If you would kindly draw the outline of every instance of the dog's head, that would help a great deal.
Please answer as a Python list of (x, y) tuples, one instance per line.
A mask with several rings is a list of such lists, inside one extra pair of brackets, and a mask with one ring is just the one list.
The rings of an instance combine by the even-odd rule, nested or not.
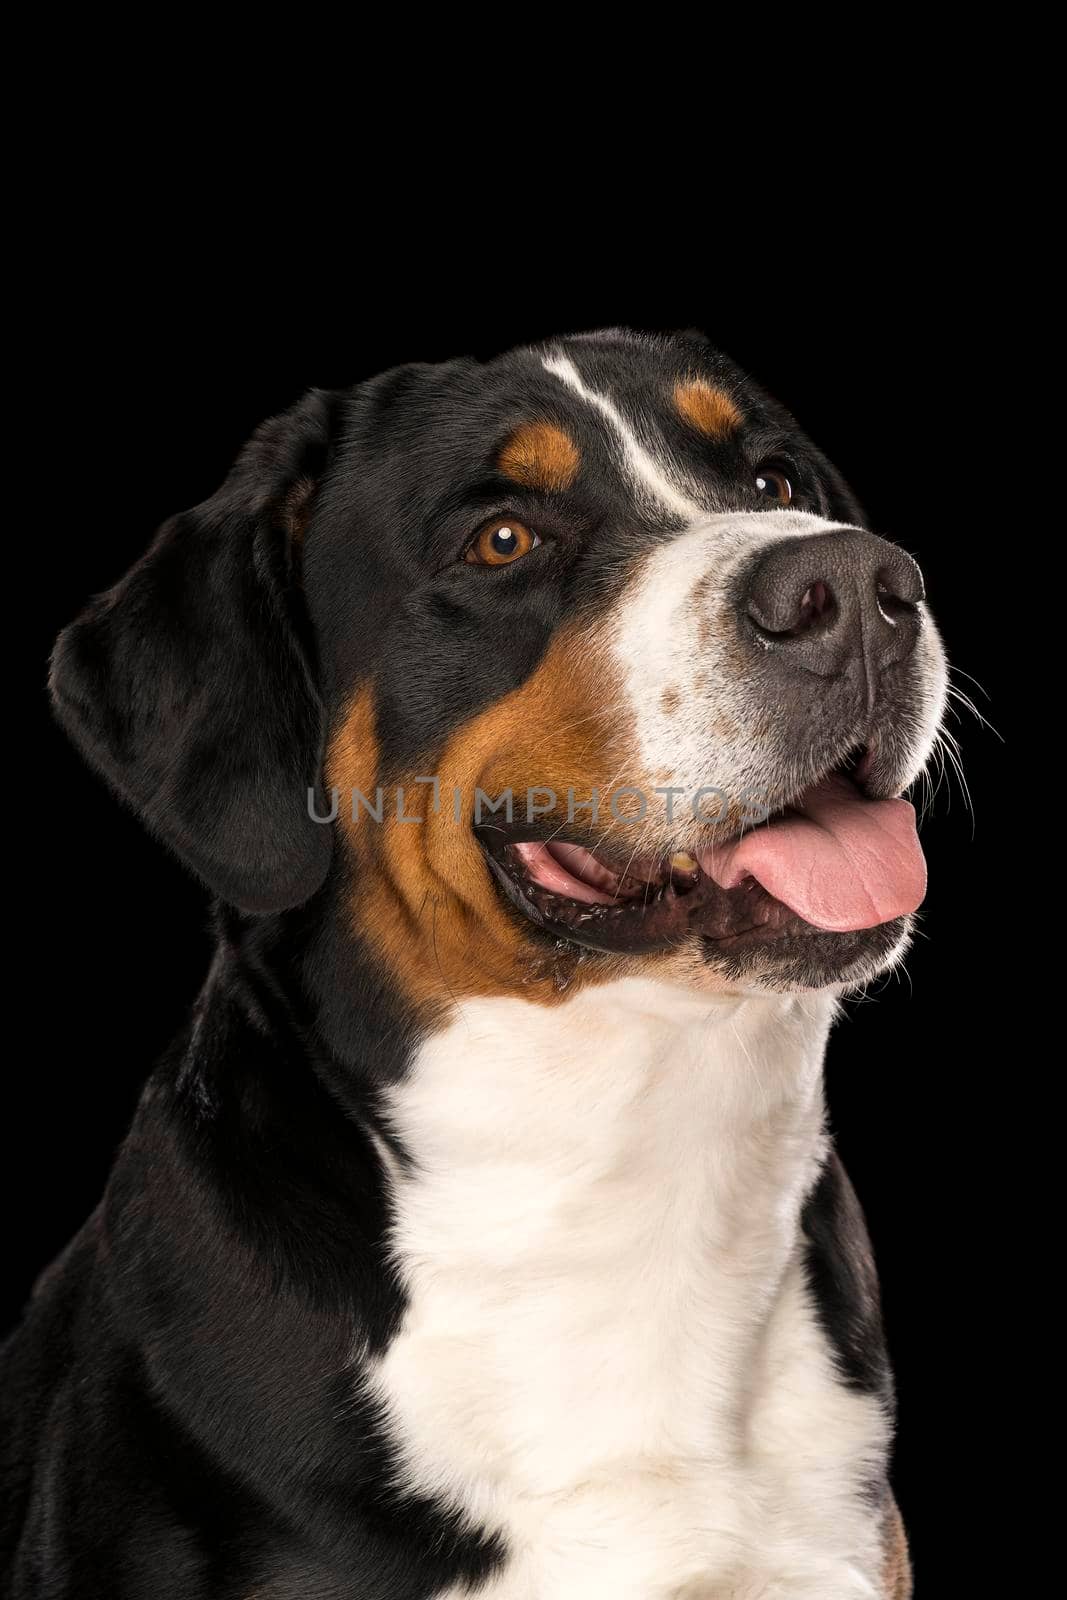
[(94, 764), (222, 898), (248, 913), (277, 912), (315, 899), (341, 939), (355, 939), (397, 992), (419, 1006), (506, 992), (548, 1002), (577, 985), (641, 971), (702, 987), (816, 987), (868, 978), (901, 948), (925, 883), (911, 808), (898, 797), (928, 760), (943, 707), (946, 667), (915, 562), (869, 530), (843, 479), (779, 406), (697, 336), (658, 338), (611, 332), (516, 351), (492, 362), (403, 367), (345, 393), (314, 393), (257, 432), (218, 494), (165, 526), (144, 558), (60, 637), (52, 677), (58, 714)]

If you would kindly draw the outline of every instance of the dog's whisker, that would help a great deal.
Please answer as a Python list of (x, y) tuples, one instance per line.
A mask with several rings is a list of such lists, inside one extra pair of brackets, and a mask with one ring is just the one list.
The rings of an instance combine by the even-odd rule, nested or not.
[[(409, 364), (349, 391), (315, 391), (258, 430), (218, 494), (168, 522), (124, 578), (63, 632), (53, 659), (52, 701), (76, 744), (214, 895), (216, 954), (190, 1023), (154, 1070), (100, 1212), (36, 1293), (20, 1341), (16, 1480), (27, 1502), (27, 1559), (50, 1594), (86, 1558), (100, 1593), (222, 1586), (247, 1593), (396, 1592), (540, 1596), (903, 1592), (907, 1574), (882, 1578), (894, 1504), (887, 1498), (889, 1381), (860, 1214), (832, 1144), (821, 1067), (835, 1018), (913, 980), (903, 956), (927, 879), (912, 808), (895, 798), (929, 750), (913, 786), (920, 816), (970, 790), (955, 726), (983, 713), (945, 673), (916, 561), (868, 528), (825, 457), (739, 370), (695, 338), (613, 331), (523, 348), (490, 363)], [(200, 1457), (212, 1468), (206, 1497), (184, 1483)], [(49, 982), (69, 977), (71, 961), (42, 962)]]

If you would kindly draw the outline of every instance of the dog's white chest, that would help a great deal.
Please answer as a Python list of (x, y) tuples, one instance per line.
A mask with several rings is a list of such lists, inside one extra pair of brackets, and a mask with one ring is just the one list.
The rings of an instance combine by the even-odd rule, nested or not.
[[(585, 1600), (777, 1593), (756, 1587), (701, 1589), (698, 1582), (745, 1570), (784, 1492), (760, 1453), (810, 1405), (825, 1354), (806, 1305), (797, 1256), (797, 1215), (822, 1155), (820, 1063), (831, 1007), (809, 996), (708, 1004), (645, 982), (626, 982), (551, 1010), (513, 1001), (477, 1001), (422, 1049), (410, 1081), (394, 1094), (391, 1116), (416, 1168), (396, 1181), (395, 1255), (411, 1299), (403, 1328), (374, 1372), (409, 1486), (446, 1500), (507, 1540), (510, 1561), (484, 1592), (489, 1600)], [(773, 1369), (792, 1362), (806, 1339), (816, 1367), (799, 1374), (780, 1423), (767, 1408)], [(830, 1406), (867, 1407), (824, 1376)]]

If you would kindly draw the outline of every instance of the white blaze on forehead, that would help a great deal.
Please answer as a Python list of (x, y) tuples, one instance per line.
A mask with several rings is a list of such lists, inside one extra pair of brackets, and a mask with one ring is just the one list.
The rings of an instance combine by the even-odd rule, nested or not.
[(611, 399), (586, 385), (572, 361), (565, 356), (557, 355), (543, 360), (545, 370), (557, 377), (584, 401), (597, 410), (609, 424), (617, 439), (630, 482), (641, 499), (650, 500), (659, 508), (688, 521), (706, 514), (699, 502), (682, 491), (670, 477), (666, 450), (663, 460), (658, 460), (637, 438), (632, 428)]

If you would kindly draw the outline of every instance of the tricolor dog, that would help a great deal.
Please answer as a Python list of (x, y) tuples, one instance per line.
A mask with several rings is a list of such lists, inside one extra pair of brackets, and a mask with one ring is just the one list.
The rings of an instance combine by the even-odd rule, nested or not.
[(346, 392), (315, 392), (258, 430), (217, 495), (165, 525), (141, 560), (61, 635), (52, 666), (55, 710), (86, 758), (214, 893), (218, 952), (186, 1030), (153, 1073), (98, 1210), (40, 1283), (6, 1355), (4, 1381), (8, 1591), (20, 1597), (180, 1600), (901, 1600), (911, 1589), (904, 1537), (886, 1477), (893, 1402), (863, 1215), (825, 1132), (821, 1058), (841, 995), (902, 959), (926, 877), (907, 791), (932, 753), (944, 704), (947, 668), (913, 559), (872, 531), (841, 477), (785, 411), (698, 336), (652, 337), (615, 330), (522, 349), (492, 361), (403, 366)]

